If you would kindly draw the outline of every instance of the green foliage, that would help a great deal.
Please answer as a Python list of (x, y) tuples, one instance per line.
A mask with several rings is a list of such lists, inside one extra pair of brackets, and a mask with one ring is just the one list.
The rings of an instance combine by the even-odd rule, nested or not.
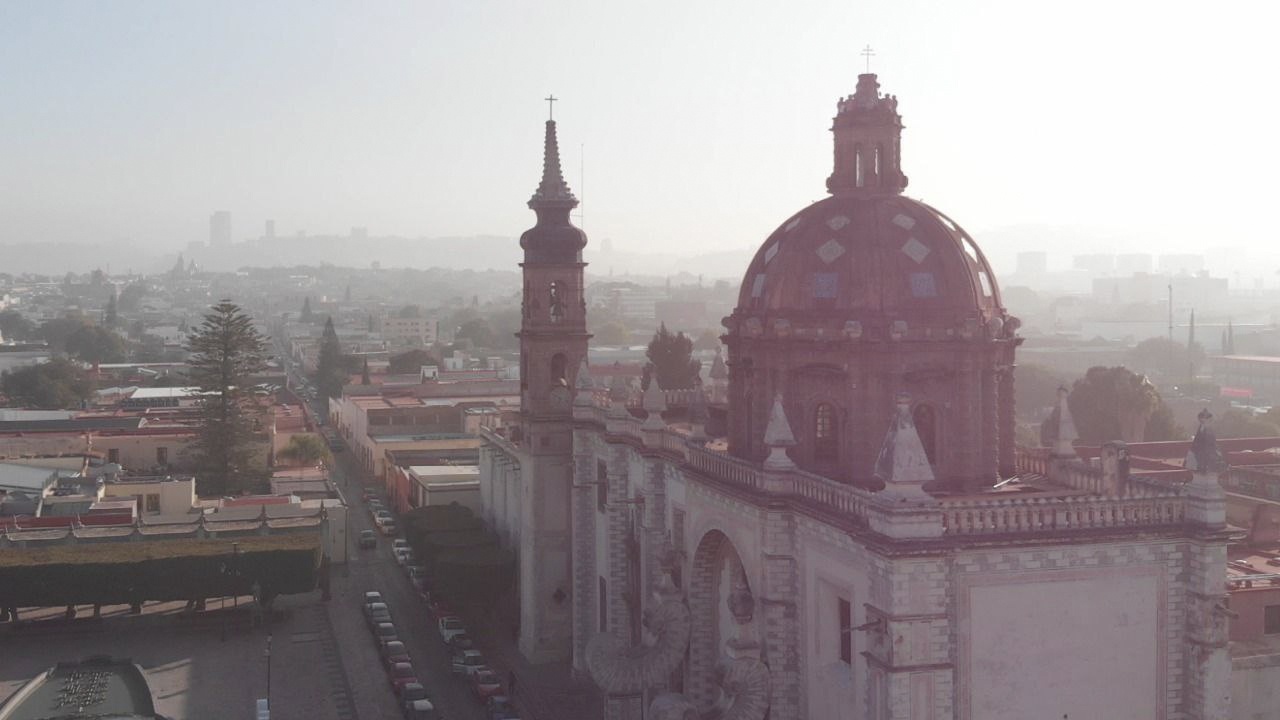
[(367, 357), (363, 359), (363, 365), (361, 371), (361, 384), (366, 386), (371, 384), (371, 379), (368, 361)]
[(147, 292), (147, 287), (144, 282), (139, 281), (127, 285), (120, 294), (117, 303), (118, 312), (132, 313), (141, 310), (141, 302)]
[(319, 351), (315, 380), (319, 393), (324, 397), (328, 398), (339, 397), (348, 378), (348, 374), (341, 344), (336, 334), (331, 316), (326, 321)]
[(1165, 403), (1161, 402), (1156, 408), (1146, 422), (1144, 434), (1144, 441), (1160, 441), (1189, 439), (1190, 435), (1185, 428), (1176, 423), (1173, 412)]
[(494, 346), (494, 332), (487, 320), (477, 317), (463, 322), (458, 328), (455, 334), (455, 340), (462, 341), (468, 341), (474, 346), (480, 348), (490, 348)]
[(714, 351), (720, 348), (720, 344), (719, 334), (713, 329), (708, 328), (703, 330), (693, 343), (693, 349), (699, 351)]
[(114, 332), (98, 326), (90, 325), (82, 325), (65, 339), (65, 351), (86, 363), (113, 363), (125, 361), (127, 354), (124, 344), (119, 335)]
[(1069, 406), (1081, 441), (1092, 446), (1114, 440), (1129, 442), (1140, 442), (1144, 440), (1148, 422), (1163, 404), (1160, 394), (1145, 376), (1137, 374), (1121, 366), (1111, 368), (1096, 366), (1088, 370), (1085, 377), (1075, 381), (1068, 399)]
[[(102, 561), (55, 562), (0, 566), (0, 606), (32, 607), (77, 604), (124, 604), (146, 601), (174, 601), (233, 595), (249, 595), (256, 581), (263, 597), (308, 592), (315, 588), (318, 580), (319, 549), (315, 547), (280, 549), (254, 549), (251, 538), (243, 538), (243, 551), (190, 555), (184, 554), (123, 561), (107, 558), (121, 543), (95, 544), (93, 556), (104, 556)], [(229, 540), (220, 540), (219, 545), (230, 545)]]
[(1172, 382), (1184, 383), (1194, 376), (1195, 369), (1203, 363), (1205, 355), (1203, 348), (1197, 343), (1188, 345), (1161, 337), (1155, 337), (1140, 342), (1128, 353), (1127, 364), (1139, 372), (1158, 376)]
[(193, 447), (200, 495), (224, 495), (246, 489), (263, 478), (266, 469), (256, 466), (254, 446), (260, 442), (260, 409), (251, 393), (251, 376), (266, 367), (266, 340), (254, 327), (250, 318), (228, 300), (223, 300), (205, 315), (202, 323), (188, 339), (189, 362), (191, 381), (206, 394), (201, 402), (201, 427)]
[(408, 305), (401, 307), (397, 313), (397, 317), (408, 319), (421, 317), (422, 311), (418, 305)]
[(50, 362), (23, 367), (0, 375), (0, 390), (8, 399), (8, 405), (34, 409), (67, 409), (78, 408), (91, 397), (94, 389), (94, 382), (78, 364), (63, 358), (53, 358)]
[(694, 386), (701, 368), (700, 363), (692, 358), (693, 342), (682, 333), (673, 334), (662, 324), (648, 345), (647, 354), (648, 362), (644, 371), (643, 386), (647, 389), (651, 378), (656, 377), (660, 387), (665, 390), (690, 388)]
[(418, 373), (422, 365), (439, 365), (439, 361), (429, 352), (419, 349), (415, 349), (389, 357), (388, 371), (393, 374)]
[(300, 313), (299, 321), (303, 323), (311, 323), (313, 320), (313, 313), (310, 304), (309, 297), (305, 297)]
[(114, 329), (118, 324), (117, 295), (113, 292), (108, 301), (107, 307), (104, 312), (104, 324), (107, 328)]
[(57, 352), (67, 352), (67, 341), (77, 331), (86, 326), (88, 322), (80, 315), (71, 315), (66, 317), (47, 320), (40, 325), (40, 334), (51, 349)]
[(495, 546), (480, 546), (442, 552), (436, 559), (433, 577), (433, 587), (455, 606), (473, 608), (482, 613), (492, 610), (500, 599), (510, 592), (514, 584), (516, 562), (514, 552)]
[(322, 463), (326, 465), (333, 465), (333, 456), (327, 444), (321, 436), (309, 433), (302, 433), (291, 436), (289, 443), (278, 454), (279, 458), (293, 463), (297, 465), (310, 466)]
[(1232, 409), (1224, 413), (1213, 425), (1218, 438), (1273, 437), (1280, 436), (1280, 426), (1275, 421), (1274, 408), (1266, 414), (1258, 417), (1243, 411)]
[(11, 310), (0, 311), (0, 336), (9, 341), (26, 341), (41, 339), (35, 325), (18, 312)]

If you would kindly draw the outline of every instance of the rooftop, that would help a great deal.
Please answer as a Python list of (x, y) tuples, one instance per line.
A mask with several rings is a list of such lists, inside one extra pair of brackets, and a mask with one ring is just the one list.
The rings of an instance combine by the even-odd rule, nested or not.
[(149, 688), (141, 668), (128, 659), (115, 660), (107, 657), (93, 657), (80, 662), (61, 663), (34, 678), (0, 707), (0, 720), (71, 720), (79, 718), (149, 719), (157, 717)]

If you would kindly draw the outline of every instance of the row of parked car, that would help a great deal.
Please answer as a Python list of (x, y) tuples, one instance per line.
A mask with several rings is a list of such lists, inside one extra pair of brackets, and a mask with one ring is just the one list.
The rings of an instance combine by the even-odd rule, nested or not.
[[(481, 652), (476, 649), (462, 619), (452, 611), (442, 599), (430, 591), (424, 566), (419, 563), (407, 541), (402, 538), (393, 538), (389, 551), (436, 622), (437, 629), (451, 656), (451, 669), (454, 676), (467, 683), (473, 697), (485, 706), (488, 720), (519, 720), (520, 716), (504, 690), (500, 675), (488, 666)], [(438, 716), (420, 683), (387, 607), (379, 592), (371, 591), (365, 594), (365, 614), (377, 642), (392, 685), (396, 692), (407, 720), (436, 720)], [(364, 497), (377, 524), (380, 512), (386, 512), (376, 494), (366, 489)], [(379, 524), (385, 535), (394, 533), (394, 520), (387, 512), (387, 522), (393, 529), (388, 533), (385, 524)], [(371, 531), (365, 531), (375, 546), (376, 540)], [(365, 547), (365, 538), (362, 532), (361, 547)]]

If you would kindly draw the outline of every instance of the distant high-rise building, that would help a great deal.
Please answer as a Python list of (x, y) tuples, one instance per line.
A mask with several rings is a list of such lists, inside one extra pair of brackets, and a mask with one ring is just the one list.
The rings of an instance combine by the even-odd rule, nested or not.
[(1111, 254), (1084, 254), (1073, 256), (1073, 268), (1101, 274), (1109, 274), (1114, 271), (1115, 265), (1115, 256)]
[(1159, 257), (1159, 270), (1163, 273), (1178, 275), (1179, 274), (1196, 274), (1203, 270), (1205, 266), (1204, 256), (1193, 254), (1166, 254)]
[(1019, 252), (1016, 257), (1016, 272), (1019, 274), (1030, 274), (1043, 273), (1047, 272), (1047, 253), (1043, 251), (1028, 251), (1024, 252)]
[(1118, 275), (1125, 276), (1140, 273), (1150, 273), (1153, 267), (1153, 258), (1150, 254), (1142, 253), (1127, 253), (1117, 255), (1115, 262), (1115, 269)]
[(264, 237), (269, 238), (275, 238), (275, 221), (272, 219), (267, 219), (265, 223)]
[(231, 214), (227, 211), (216, 211), (210, 217), (210, 238), (209, 242), (212, 247), (230, 246), (231, 242)]

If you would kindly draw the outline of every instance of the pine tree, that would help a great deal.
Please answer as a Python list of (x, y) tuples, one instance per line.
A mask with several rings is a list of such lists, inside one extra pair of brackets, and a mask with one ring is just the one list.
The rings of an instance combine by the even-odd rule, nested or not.
[(643, 386), (647, 389), (650, 379), (656, 376), (660, 387), (665, 390), (676, 389), (684, 389), (693, 387), (702, 365), (692, 357), (693, 341), (682, 333), (671, 334), (663, 323), (660, 327), (649, 344), (647, 351), (648, 362), (644, 370)]
[(362, 385), (371, 385), (371, 379), (368, 360), (366, 356), (363, 361), (362, 374)]
[(226, 495), (247, 489), (265, 476), (265, 470), (257, 465), (255, 458), (257, 446), (261, 444), (259, 409), (250, 390), (250, 377), (266, 367), (266, 340), (254, 327), (251, 320), (239, 307), (228, 300), (222, 300), (205, 315), (201, 324), (187, 341), (191, 381), (202, 390), (200, 432), (193, 447), (197, 470), (197, 484), (201, 495)]
[(117, 294), (113, 291), (109, 298), (104, 317), (104, 325), (109, 329), (113, 329), (117, 327), (118, 323)]
[(300, 313), (300, 321), (303, 323), (311, 323), (313, 319), (313, 315), (310, 304), (309, 297), (304, 298), (304, 304)]
[(328, 398), (339, 397), (346, 382), (347, 376), (341, 345), (330, 316), (326, 321), (319, 351), (315, 381), (321, 395)]

